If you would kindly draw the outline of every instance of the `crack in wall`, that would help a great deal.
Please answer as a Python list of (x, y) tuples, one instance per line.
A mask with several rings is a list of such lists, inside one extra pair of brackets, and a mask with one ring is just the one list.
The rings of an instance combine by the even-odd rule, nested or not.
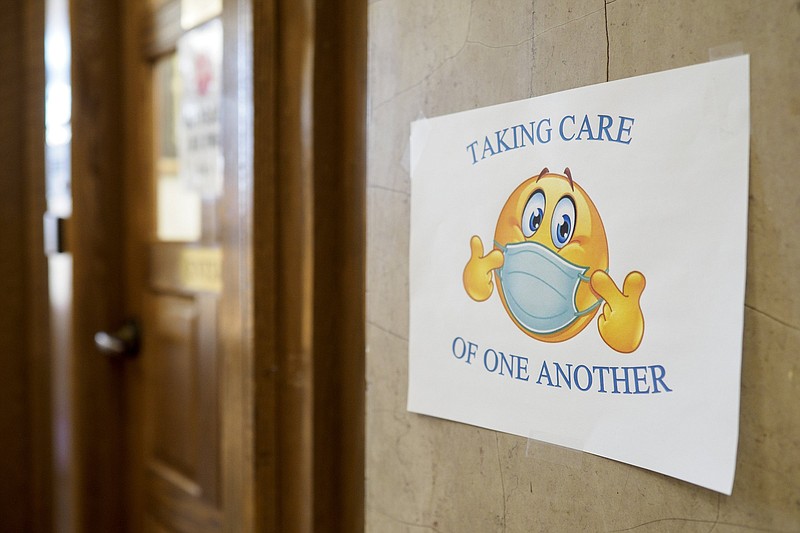
[(765, 317), (786, 327), (795, 331), (800, 331), (800, 327), (799, 327), (777, 317), (760, 309), (757, 308), (750, 304), (745, 303), (744, 307)]
[(532, 41), (536, 37), (534, 36), (530, 37), (512, 44), (500, 45), (491, 45), (478, 40), (467, 40), (466, 43), (469, 44), (473, 44), (490, 49), (498, 50), (500, 49), (515, 48)]
[(546, 29), (541, 31), (540, 33), (534, 33), (533, 37), (534, 39), (551, 31), (565, 26), (574, 22), (580, 21), (605, 9), (605, 5), (604, 8), (598, 9), (590, 12), (578, 17), (571, 19), (559, 24), (557, 24)]
[(607, 5), (614, 2), (615, 0), (607, 1), (603, 0), (603, 7), (566, 21), (549, 27), (537, 33), (535, 23), (536, 12), (535, 11), (535, 0), (531, 5), (531, 15), (532, 19), (531, 26), (532, 30), (531, 47), (531, 58), (532, 62), (530, 90), (529, 95), (534, 96), (534, 81), (536, 77), (535, 67), (536, 63), (536, 48), (535, 39), (547, 33), (584, 19), (603, 11), (605, 24), (606, 50), (606, 81), (610, 80), (610, 44)]
[(610, 42), (609, 35), (608, 12), (608, 2), (604, 1), (604, 14), (605, 26), (606, 48), (606, 81), (608, 82), (610, 79), (609, 75), (610, 69)]
[(507, 505), (506, 496), (505, 485), (502, 466), (500, 455), (499, 441), (499, 437), (497, 433), (495, 433), (496, 446), (498, 465), (499, 473), (501, 482), (502, 494), (503, 512), (502, 519), (503, 531), (506, 532), (506, 523)]
[(721, 501), (721, 496), (718, 492), (717, 496), (716, 509), (716, 517), (708, 533), (712, 533), (718, 524), (719, 522), (720, 513)]
[(716, 520), (683, 518), (677, 517), (668, 517), (659, 519), (651, 520), (631, 527), (622, 529), (614, 530), (608, 533), (619, 533), (633, 531), (650, 525), (662, 523), (679, 522), (722, 525), (738, 528), (750, 531), (754, 531), (774, 533), (789, 533), (789, 531), (773, 529), (763, 528), (740, 523), (730, 522), (724, 522)]
[(368, 189), (373, 189), (380, 190), (397, 194), (407, 197), (409, 197), (410, 193), (404, 190), (392, 188), (387, 186), (374, 183), (368, 183), (367, 186)]
[(534, 83), (536, 72), (536, 63), (535, 28), (535, 0), (531, 0), (531, 34), (532, 36), (530, 40), (531, 44), (530, 58), (531, 60), (531, 71), (529, 91), (529, 96), (534, 96)]
[(432, 525), (424, 524), (419, 523), (406, 520), (396, 517), (386, 512), (376, 508), (370, 506), (370, 510), (394, 522), (407, 526), (407, 527), (418, 528), (436, 532), (436, 533), (440, 533), (438, 529)]
[(373, 320), (367, 320), (367, 324), (372, 326), (381, 331), (391, 336), (403, 341), (408, 342), (408, 337), (395, 332), (379, 324)]
[(457, 51), (443, 60), (426, 74), (423, 78), (409, 86), (395, 93), (387, 99), (381, 102), (372, 108), (372, 112), (376, 112), (380, 109), (394, 100), (420, 86), (429, 80), (434, 74), (440, 70), (447, 64), (459, 56), (470, 42), (469, 38), (472, 26), (472, 17), (474, 4), (474, 0), (470, 1), (470, 7), (467, 22), (467, 27), (464, 41)]

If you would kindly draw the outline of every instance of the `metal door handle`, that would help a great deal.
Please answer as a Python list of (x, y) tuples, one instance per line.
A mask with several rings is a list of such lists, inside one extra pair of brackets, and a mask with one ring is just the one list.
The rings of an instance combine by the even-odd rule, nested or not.
[(98, 350), (105, 355), (113, 357), (132, 357), (138, 354), (140, 345), (140, 329), (137, 321), (131, 319), (126, 321), (119, 329), (111, 333), (104, 331), (97, 332), (94, 337), (94, 341)]

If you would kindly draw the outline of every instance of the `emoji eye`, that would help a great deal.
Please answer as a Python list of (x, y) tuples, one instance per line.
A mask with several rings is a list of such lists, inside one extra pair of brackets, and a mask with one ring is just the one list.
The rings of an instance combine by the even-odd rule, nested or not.
[(545, 197), (543, 191), (537, 190), (530, 197), (524, 209), (521, 222), (521, 228), (525, 237), (530, 237), (538, 230), (542, 223), (545, 205)]
[(564, 196), (557, 203), (553, 213), (551, 228), (551, 235), (553, 243), (559, 249), (568, 243), (573, 235), (575, 222), (575, 207), (573, 199), (568, 196)]

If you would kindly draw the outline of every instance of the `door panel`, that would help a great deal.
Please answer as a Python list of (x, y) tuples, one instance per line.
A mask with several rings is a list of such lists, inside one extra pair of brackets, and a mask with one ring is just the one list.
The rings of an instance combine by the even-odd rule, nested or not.
[(144, 522), (147, 533), (154, 531), (197, 533), (214, 533), (221, 530), (222, 515), (220, 511), (202, 503), (195, 498), (188, 497), (186, 493), (161, 477), (152, 477), (148, 484), (147, 502), (148, 510)]
[(149, 356), (145, 395), (150, 402), (148, 419), (152, 424), (148, 449), (148, 468), (154, 472), (163, 472), (166, 479), (173, 479), (190, 494), (199, 495), (202, 491), (197, 483), (200, 409), (198, 399), (198, 311), (192, 298), (159, 295), (153, 297), (152, 313), (147, 325), (150, 340), (145, 345), (144, 353)]
[[(148, 61), (148, 78), (142, 81), (151, 87), (152, 102), (149, 138), (153, 138), (152, 168), (145, 178), (151, 182), (150, 204), (146, 208), (154, 220), (131, 234), (148, 256), (148, 275), (134, 291), (143, 303), (142, 323), (144, 335), (139, 361), (141, 380), (137, 387), (141, 413), (138, 423), (143, 434), (140, 463), (134, 466), (140, 472), (145, 531), (193, 532), (220, 532), (222, 520), (220, 475), (221, 455), (218, 311), (222, 285), (222, 252), (218, 244), (219, 194), (208, 194), (200, 186), (205, 176), (194, 171), (199, 156), (207, 155), (197, 150), (187, 159), (187, 140), (206, 139), (214, 121), (213, 97), (205, 99), (203, 109), (197, 104), (197, 83), (204, 90), (221, 85), (221, 70), (215, 71), (205, 62), (171, 52)], [(161, 42), (176, 48), (174, 25), (159, 38)], [(188, 94), (195, 98), (187, 109), (186, 100)], [(193, 66), (205, 69), (194, 77)], [(206, 129), (197, 134), (197, 123)], [(187, 110), (194, 114), (187, 120)]]
[[(216, 334), (217, 296), (212, 294), (173, 294), (161, 290), (149, 290), (144, 331), (149, 332), (144, 342), (142, 360), (145, 370), (143, 393), (145, 400), (145, 453), (144, 460), (147, 477), (146, 491), (152, 496), (147, 505), (147, 512), (157, 516), (199, 512), (204, 515), (219, 517), (219, 455), (218, 392)], [(213, 521), (205, 524), (210, 528)]]

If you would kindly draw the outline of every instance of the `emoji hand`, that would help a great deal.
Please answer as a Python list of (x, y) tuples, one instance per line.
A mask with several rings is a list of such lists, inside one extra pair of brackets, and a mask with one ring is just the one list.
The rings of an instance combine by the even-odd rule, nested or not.
[(493, 291), (492, 270), (496, 269), (502, 266), (504, 262), (504, 258), (503, 253), (499, 250), (493, 249), (485, 256), (483, 256), (483, 245), (481, 239), (477, 236), (473, 236), (470, 241), (471, 256), (465, 267), (463, 275), (463, 284), (468, 295), (474, 300), (479, 302), (484, 301), (490, 297)]
[(645, 277), (639, 272), (635, 271), (628, 274), (624, 280), (622, 292), (618, 289), (611, 277), (605, 271), (597, 270), (591, 276), (590, 283), (592, 290), (605, 301), (597, 323), (601, 337), (608, 346), (621, 353), (630, 353), (636, 350), (640, 344), (644, 334), (644, 319), (640, 304), (640, 298), (645, 287)]

